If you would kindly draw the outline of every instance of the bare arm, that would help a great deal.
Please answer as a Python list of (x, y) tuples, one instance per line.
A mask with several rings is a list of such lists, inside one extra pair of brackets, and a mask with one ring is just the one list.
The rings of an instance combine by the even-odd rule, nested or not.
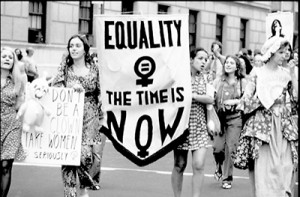
[(192, 97), (193, 99), (203, 104), (213, 104), (214, 102), (214, 101), (213, 97), (207, 95), (203, 95), (193, 94)]
[(20, 106), (25, 102), (25, 88), (26, 84), (22, 83), (21, 86), (20, 92), (17, 97), (16, 108), (16, 110), (19, 110)]
[(295, 65), (295, 60), (291, 60), (293, 61), (290, 61), (288, 65), (290, 69), (290, 73), (292, 81), (292, 86), (293, 84), (294, 93), (293, 91), (296, 100), (298, 100), (298, 78), (295, 73), (296, 66)]
[(215, 51), (215, 56), (221, 61), (222, 65), (224, 65), (226, 57), (227, 56), (222, 55), (219, 51)]

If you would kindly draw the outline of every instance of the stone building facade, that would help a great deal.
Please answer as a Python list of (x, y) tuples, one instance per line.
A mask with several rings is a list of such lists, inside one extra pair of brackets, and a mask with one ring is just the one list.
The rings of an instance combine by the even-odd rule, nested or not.
[(29, 46), (33, 47), (35, 51), (34, 57), (39, 65), (40, 69), (53, 73), (61, 61), (62, 55), (66, 50), (67, 42), (70, 36), (79, 33), (87, 34), (92, 47), (92, 51), (96, 51), (95, 41), (97, 38), (95, 27), (95, 18), (100, 14), (111, 14), (115, 15), (128, 14), (189, 14), (190, 18), (189, 22), (190, 42), (190, 48), (201, 46), (209, 51), (211, 43), (215, 40), (220, 40), (223, 44), (223, 54), (235, 54), (243, 47), (253, 50), (261, 47), (266, 38), (265, 31), (265, 20), (268, 13), (276, 11), (290, 11), (294, 13), (295, 22), (294, 41), (298, 36), (298, 2), (292, 1), (282, 3), (269, 1), (128, 1), (40, 1), (40, 3), (28, 1), (1, 1), (1, 45), (6, 45), (16, 48), (20, 48), (25, 54), (25, 48)]

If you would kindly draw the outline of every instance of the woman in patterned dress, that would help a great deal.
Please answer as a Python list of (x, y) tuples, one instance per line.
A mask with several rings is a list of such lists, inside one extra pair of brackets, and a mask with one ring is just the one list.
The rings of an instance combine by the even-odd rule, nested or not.
[(171, 178), (172, 186), (175, 197), (180, 197), (181, 195), (183, 179), (183, 174), (187, 164), (188, 156), (188, 151), (191, 150), (192, 154), (192, 166), (193, 170), (192, 185), (192, 189), (193, 197), (200, 196), (203, 179), (204, 175), (204, 171), (205, 157), (208, 145), (208, 140), (209, 140), (207, 128), (206, 117), (206, 104), (212, 104), (214, 101), (214, 99), (206, 94), (206, 83), (212, 81), (212, 76), (205, 75), (204, 72), (208, 59), (208, 54), (206, 50), (202, 48), (197, 48), (191, 52), (191, 58), (192, 90), (192, 103), (190, 115), (189, 126), (189, 134), (184, 142), (177, 147), (174, 151), (174, 165)]
[(15, 159), (21, 159), (24, 153), (21, 144), (21, 129), (22, 121), (16, 119), (17, 111), (22, 103), (24, 102), (26, 78), (22, 76), (21, 66), (18, 61), (13, 49), (6, 47), (2, 47), (1, 50), (1, 193), (1, 197), (6, 197), (8, 193), (10, 187), (11, 181), (11, 176), (12, 166)]
[[(235, 163), (240, 164), (249, 168), (249, 175), (254, 197), (287, 197), (294, 196), (295, 175), (298, 159), (298, 154), (297, 150), (298, 144), (298, 131), (297, 127), (294, 123), (291, 112), (287, 106), (287, 102), (295, 103), (292, 94), (294, 88), (298, 95), (298, 86), (294, 72), (294, 65), (288, 69), (283, 68), (281, 65), (284, 60), (285, 53), (287, 52), (288, 41), (280, 37), (273, 37), (266, 41), (262, 48), (264, 66), (255, 69), (255, 76), (252, 81), (247, 84), (244, 95), (241, 100), (240, 108), (247, 114), (253, 114), (246, 122), (242, 132), (235, 156)], [(245, 154), (243, 150), (249, 150)]]
[(64, 186), (64, 197), (76, 197), (77, 195), (76, 186), (78, 174), (80, 185), (80, 196), (88, 197), (88, 193), (87, 188), (99, 187), (90, 174), (96, 152), (95, 150), (99, 148), (101, 144), (101, 136), (99, 131), (101, 126), (100, 119), (102, 118), (100, 97), (99, 71), (97, 66), (93, 63), (89, 53), (89, 46), (86, 37), (83, 35), (74, 35), (69, 39), (67, 48), (68, 50), (68, 54), (65, 60), (61, 64), (58, 70), (58, 73), (54, 79), (52, 85), (58, 87), (64, 87), (73, 88), (77, 91), (85, 91), (84, 105), (83, 124), (81, 150), (81, 159), (80, 166), (72, 166), (62, 165), (62, 175)]

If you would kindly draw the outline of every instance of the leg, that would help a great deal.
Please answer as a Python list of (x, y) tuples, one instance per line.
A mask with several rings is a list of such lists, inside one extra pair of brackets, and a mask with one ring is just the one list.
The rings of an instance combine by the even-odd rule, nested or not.
[(216, 168), (214, 176), (217, 181), (221, 179), (222, 175), (222, 167), (225, 157), (225, 150), (224, 152), (225, 146), (225, 134), (221, 135), (214, 136), (213, 143), (213, 153), (216, 164)]
[(94, 186), (89, 188), (90, 189), (96, 190), (100, 189), (100, 183), (101, 163), (102, 157), (101, 159), (102, 154), (101, 145), (102, 144), (92, 145), (92, 165), (90, 170), (89, 173), (92, 178), (94, 182)]
[(174, 166), (172, 171), (171, 180), (173, 190), (174, 194), (174, 197), (181, 197), (183, 178), (183, 173), (185, 169), (187, 164), (188, 152), (187, 150), (181, 150), (175, 149), (174, 152)]
[(230, 188), (232, 180), (233, 180), (233, 161), (231, 157), (232, 153), (236, 150), (237, 145), (241, 131), (242, 127), (242, 121), (240, 117), (232, 119), (230, 119), (227, 123), (227, 127), (225, 131), (225, 158), (223, 172), (224, 172), (224, 176), (223, 183), (227, 183), (230, 185), (227, 187), (224, 188)]
[(77, 195), (76, 188), (77, 168), (76, 166), (65, 166), (63, 165), (61, 169), (62, 171), (62, 176), (64, 187), (64, 197), (76, 197)]
[[(80, 196), (88, 197), (88, 192), (87, 188), (92, 188), (96, 187), (95, 181), (94, 181), (92, 176), (90, 173), (93, 166), (93, 145), (82, 145), (81, 148), (81, 160), (80, 165), (78, 168), (78, 172), (80, 187)], [(98, 167), (96, 171), (100, 172), (99, 171), (100, 167), (99, 169)], [(100, 148), (100, 144), (98, 147), (98, 144), (96, 147)]]
[(203, 148), (197, 149), (199, 150), (192, 151), (192, 166), (193, 170), (192, 185), (192, 196), (195, 197), (199, 197), (201, 194), (202, 185), (204, 177), (204, 169), (205, 159), (207, 148), (201, 147)]
[(105, 145), (106, 141), (106, 135), (101, 133), (101, 140), (100, 155), (100, 167), (99, 165), (100, 169), (99, 180), (99, 185), (100, 183), (101, 171), (101, 167), (103, 155)]
[(2, 160), (1, 163), (1, 197), (5, 197), (9, 194), (8, 193), (10, 187), (11, 181), (11, 176), (13, 161), (15, 160), (11, 159), (9, 160)]

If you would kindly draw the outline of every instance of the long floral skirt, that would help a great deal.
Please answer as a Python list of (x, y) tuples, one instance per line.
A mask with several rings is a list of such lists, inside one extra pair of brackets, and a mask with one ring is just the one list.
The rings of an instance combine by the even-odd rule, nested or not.
[(254, 160), (254, 170), (250, 169), (250, 178), (254, 186), (253, 190), (255, 197), (288, 197), (293, 196), (295, 184), (295, 175), (294, 166), (292, 158), (291, 143), (283, 137), (280, 124), (280, 118), (273, 118), (270, 143), (263, 143), (259, 149), (259, 154), (258, 158)]
[(86, 188), (91, 188), (95, 187), (99, 184), (100, 172), (101, 157), (98, 154), (94, 146), (99, 146), (98, 144), (96, 145), (82, 145), (81, 156), (80, 166), (69, 166), (63, 165), (61, 169), (62, 169), (62, 176), (64, 187), (64, 196), (67, 197), (76, 197), (77, 195), (77, 174), (79, 178), (80, 187), (81, 189)]

